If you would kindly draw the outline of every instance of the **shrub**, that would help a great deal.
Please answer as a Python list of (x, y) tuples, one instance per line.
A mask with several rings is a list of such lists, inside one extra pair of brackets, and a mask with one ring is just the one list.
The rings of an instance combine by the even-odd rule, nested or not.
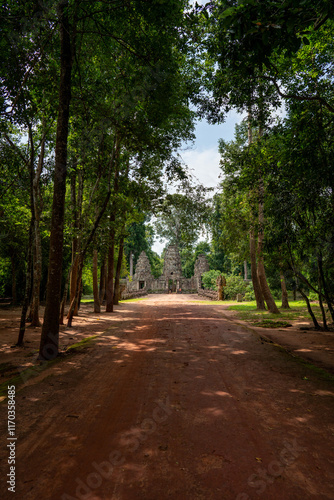
[(315, 301), (319, 300), (319, 297), (317, 293), (313, 291), (310, 291), (308, 297), (310, 301)]
[(251, 284), (250, 282), (246, 287), (246, 291), (244, 296), (244, 300), (247, 301), (254, 301), (255, 299), (255, 295), (252, 282)]
[(221, 273), (221, 271), (217, 270), (211, 270), (204, 273), (203, 272), (202, 279), (202, 283), (205, 289), (216, 290), (217, 290), (217, 287), (216, 282), (217, 278)]
[(244, 280), (241, 276), (231, 275), (226, 278), (226, 287), (224, 288), (225, 298), (231, 300), (235, 300), (238, 293), (243, 295), (246, 293), (247, 289), (247, 285)]

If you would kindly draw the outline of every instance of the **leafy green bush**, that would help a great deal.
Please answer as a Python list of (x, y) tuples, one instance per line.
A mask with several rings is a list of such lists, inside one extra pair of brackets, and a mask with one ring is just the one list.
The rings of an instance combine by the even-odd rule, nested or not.
[(211, 270), (204, 273), (203, 272), (202, 279), (202, 283), (205, 289), (217, 290), (217, 287), (216, 282), (217, 278), (221, 273), (221, 271), (217, 270)]
[(319, 297), (317, 293), (313, 291), (310, 291), (308, 295), (309, 300), (311, 301), (315, 301), (319, 300)]
[(247, 289), (247, 285), (244, 280), (241, 276), (231, 275), (226, 278), (226, 287), (224, 288), (225, 298), (229, 300), (235, 300), (238, 293), (243, 295), (246, 293)]
[(251, 284), (250, 282), (246, 287), (246, 291), (244, 296), (244, 300), (247, 301), (254, 301), (255, 299), (255, 295), (252, 282)]

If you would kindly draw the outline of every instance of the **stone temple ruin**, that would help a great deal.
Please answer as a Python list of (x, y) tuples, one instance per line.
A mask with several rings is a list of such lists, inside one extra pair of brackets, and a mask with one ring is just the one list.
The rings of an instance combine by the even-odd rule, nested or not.
[(190, 278), (186, 278), (182, 276), (181, 261), (179, 250), (177, 245), (170, 245), (167, 249), (165, 256), (164, 263), (163, 274), (157, 279), (152, 276), (151, 269), (148, 257), (144, 251), (139, 256), (132, 281), (128, 281), (127, 286), (128, 292), (142, 291), (149, 293), (197, 293), (201, 286), (201, 277), (203, 273), (209, 270), (209, 265), (204, 254), (199, 255), (195, 263), (194, 276)]

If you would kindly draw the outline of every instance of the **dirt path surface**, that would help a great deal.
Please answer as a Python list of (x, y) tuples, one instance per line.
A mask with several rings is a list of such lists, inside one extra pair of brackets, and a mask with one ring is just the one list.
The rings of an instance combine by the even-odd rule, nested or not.
[(16, 394), (16, 492), (9, 492), (5, 483), (8, 465), (6, 406), (1, 404), (1, 499), (50, 500), (172, 500), (334, 499), (334, 383), (271, 344), (264, 342), (249, 330), (228, 320), (217, 306), (196, 304), (191, 296), (161, 295), (140, 302), (122, 304), (108, 325), (105, 314), (95, 325), (104, 320), (104, 332), (90, 348), (58, 363), (39, 375), (40, 379), (26, 385)]

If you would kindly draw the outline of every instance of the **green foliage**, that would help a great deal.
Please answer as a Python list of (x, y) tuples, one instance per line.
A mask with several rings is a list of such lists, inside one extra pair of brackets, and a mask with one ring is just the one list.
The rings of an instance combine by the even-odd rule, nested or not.
[(202, 279), (202, 283), (205, 289), (216, 290), (217, 290), (216, 280), (221, 273), (221, 271), (219, 270), (211, 270), (204, 273), (203, 272)]
[(11, 263), (9, 258), (0, 258), (0, 295), (1, 297), (10, 296), (11, 294)]
[(225, 297), (228, 300), (235, 300), (238, 293), (243, 295), (246, 293), (247, 289), (247, 285), (243, 278), (241, 276), (231, 275), (226, 278), (226, 287), (224, 287), (224, 291)]
[(82, 277), (83, 295), (91, 295), (93, 292), (93, 279), (92, 270), (91, 266), (85, 266), (83, 270)]
[(244, 294), (244, 300), (247, 301), (253, 301), (255, 300), (255, 296), (253, 287), (252, 283), (251, 283), (246, 286), (246, 290)]

